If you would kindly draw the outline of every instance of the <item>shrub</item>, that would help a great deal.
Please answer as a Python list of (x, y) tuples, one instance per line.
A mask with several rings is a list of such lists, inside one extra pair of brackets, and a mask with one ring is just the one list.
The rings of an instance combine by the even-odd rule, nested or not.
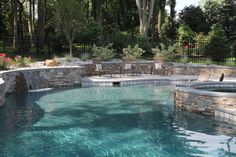
[(208, 58), (205, 59), (205, 64), (207, 65), (211, 65), (212, 63), (212, 59)]
[(153, 54), (154, 52), (154, 57), (152, 58), (161, 60), (166, 61), (173, 61), (174, 57), (175, 57), (174, 50), (174, 46), (165, 46), (162, 42), (160, 45), (155, 48), (152, 49)]
[(144, 50), (137, 45), (136, 45), (133, 47), (129, 45), (127, 48), (123, 48), (123, 57), (129, 59), (134, 60), (136, 59), (140, 59), (143, 54), (144, 54)]
[(112, 44), (111, 43), (109, 44), (108, 45), (104, 47), (105, 46), (99, 46), (93, 45), (92, 51), (93, 53), (93, 57), (100, 58), (103, 60), (108, 60), (112, 59), (115, 55), (114, 50), (112, 47)]
[(236, 62), (232, 60), (227, 60), (226, 63), (227, 66), (236, 66)]
[(209, 42), (206, 47), (205, 54), (207, 57), (212, 58), (213, 61), (218, 61), (216, 62), (225, 61), (225, 59), (229, 54), (230, 50), (227, 47), (227, 40), (223, 30), (220, 25), (213, 25), (211, 32), (209, 32), (208, 37)]
[(31, 57), (23, 57), (19, 55), (18, 54), (15, 58), (15, 65), (18, 67), (28, 67), (31, 61)]
[(67, 62), (72, 62), (73, 60), (73, 56), (69, 54), (65, 54), (65, 56), (64, 57)]
[(6, 57), (5, 53), (0, 53), (0, 70), (5, 70), (9, 69), (10, 64), (11, 66), (12, 59), (10, 57)]
[(54, 59), (56, 63), (57, 62), (59, 65), (61, 61), (61, 58), (56, 55), (54, 55), (53, 57), (53, 61)]
[(89, 53), (83, 53), (83, 55), (82, 53), (80, 57), (82, 61), (86, 61), (87, 60), (91, 58), (89, 57), (91, 57)]

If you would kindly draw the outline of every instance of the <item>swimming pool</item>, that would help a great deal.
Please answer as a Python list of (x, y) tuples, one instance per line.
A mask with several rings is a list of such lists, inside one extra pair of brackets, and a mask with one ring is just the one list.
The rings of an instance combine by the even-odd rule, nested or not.
[(6, 98), (6, 106), (0, 110), (0, 157), (27, 157), (31, 156), (38, 157), (91, 157), (95, 156), (102, 157), (114, 156), (127, 157), (132, 156), (143, 157), (148, 156), (153, 157), (157, 156), (164, 157), (206, 156), (236, 156), (236, 127), (215, 121), (214, 118), (181, 111), (174, 110), (173, 86), (135, 86), (131, 87), (112, 87), (78, 88), (35, 92), (21, 93), (17, 93), (10, 95)]

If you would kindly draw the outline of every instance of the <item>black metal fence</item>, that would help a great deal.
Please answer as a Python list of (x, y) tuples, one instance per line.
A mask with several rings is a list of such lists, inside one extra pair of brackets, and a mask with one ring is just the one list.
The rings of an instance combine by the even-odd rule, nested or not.
[(201, 63), (216, 64), (220, 64), (225, 65), (229, 63), (236, 63), (236, 43), (232, 42), (224, 43), (223, 45), (216, 43), (209, 43), (209, 41), (201, 41), (199, 42), (188, 42), (181, 44), (177, 44), (175, 45), (175, 49), (178, 55), (177, 60), (178, 61), (183, 60), (181, 61), (188, 62)]
[[(178, 44), (174, 42), (164, 43), (170, 46), (174, 46), (176, 55), (175, 61), (182, 62), (206, 63), (213, 64), (225, 64), (228, 62), (236, 62), (236, 43), (231, 42), (223, 44), (225, 45), (216, 49), (215, 47), (209, 47), (209, 43), (206, 41), (199, 42), (187, 42), (182, 44)], [(23, 55), (42, 56), (46, 58), (50, 58), (54, 56), (61, 56), (69, 52), (69, 46), (66, 40), (62, 37), (58, 37), (54, 36), (45, 38), (44, 43), (44, 47), (39, 54), (38, 41), (38, 37), (31, 38), (27, 36), (19, 38), (19, 37), (15, 38), (12, 36), (0, 36), (0, 52), (6, 52), (9, 56), (13, 56), (18, 54)], [(129, 38), (121, 39), (107, 39), (85, 40), (76, 40), (74, 44), (73, 49), (74, 55), (78, 57), (83, 53), (87, 53), (91, 54), (92, 48), (94, 44), (99, 45), (106, 45), (109, 43), (113, 43), (113, 47), (117, 52), (116, 58), (120, 58), (123, 48), (129, 45), (133, 45), (137, 44), (146, 51), (143, 59), (152, 58), (151, 49), (158, 46), (160, 42), (156, 40), (149, 38), (142, 38), (134, 36)], [(223, 55), (224, 59), (221, 59)], [(220, 52), (214, 52), (219, 51)]]

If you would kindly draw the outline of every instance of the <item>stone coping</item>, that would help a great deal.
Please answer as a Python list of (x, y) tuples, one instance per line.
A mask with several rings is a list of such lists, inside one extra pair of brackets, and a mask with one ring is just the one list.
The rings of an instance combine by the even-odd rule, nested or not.
[(190, 82), (197, 79), (197, 76), (189, 76), (191, 75), (185, 76), (177, 75), (173, 76), (169, 76), (151, 75), (146, 75), (128, 76), (123, 76), (117, 75), (115, 76), (111, 76), (113, 77), (107, 76), (103, 76), (99, 77), (99, 76), (86, 77), (82, 78), (82, 81), (87, 82), (118, 82), (133, 81), (137, 81), (154, 80), (159, 80), (176, 81), (188, 81)]
[(203, 89), (210, 88), (236, 88), (236, 82), (207, 82), (205, 83), (196, 83), (189, 86), (183, 87), (176, 87), (176, 91), (181, 91), (181, 92), (193, 94), (205, 96), (220, 97), (225, 97), (236, 98), (236, 94), (234, 93), (222, 92), (218, 92), (206, 90)]
[(124, 76), (116, 75), (112, 77), (108, 76), (103, 76), (99, 77), (99, 76), (86, 77), (82, 78), (82, 87), (103, 86), (126, 86), (145, 85), (172, 85), (183, 84), (187, 84), (193, 80), (196, 80), (196, 76), (169, 76), (149, 75), (137, 75), (139, 76), (127, 75)]
[(229, 66), (215, 65), (203, 65), (199, 64), (185, 63), (187, 64), (180, 63), (176, 63), (174, 62), (172, 63), (173, 67), (192, 67), (197, 68), (195, 67), (204, 68), (221, 69), (227, 69), (225, 68), (230, 69), (236, 69), (236, 67)]
[(76, 68), (74, 69), (79, 68), (83, 68), (83, 66), (81, 65), (77, 65), (79, 66), (62, 66), (48, 67), (44, 66), (46, 67), (37, 67), (39, 68), (33, 67), (25, 68), (21, 68), (10, 70), (4, 71), (0, 71), (0, 74), (13, 72), (24, 71), (29, 71), (36, 70), (36, 71), (40, 70), (44, 70), (57, 69), (69, 69)]

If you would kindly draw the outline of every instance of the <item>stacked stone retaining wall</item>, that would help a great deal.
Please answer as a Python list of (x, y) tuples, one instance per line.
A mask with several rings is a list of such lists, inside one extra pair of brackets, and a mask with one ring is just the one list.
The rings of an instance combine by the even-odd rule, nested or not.
[[(79, 85), (81, 84), (81, 77), (87, 76), (91, 76), (95, 74), (93, 66), (90, 62), (89, 64), (85, 64), (72, 67), (63, 67), (43, 68), (21, 69), (13, 70), (2, 72), (0, 72), (0, 76), (4, 81), (6, 83), (1, 83), (0, 88), (0, 105), (2, 105), (4, 101), (4, 97), (3, 95), (7, 94), (12, 93), (18, 90), (26, 90), (30, 88), (43, 88), (67, 87)], [(172, 75), (198, 75), (202, 69), (206, 69), (210, 71), (212, 76), (219, 77), (223, 72), (227, 76), (236, 77), (236, 68), (231, 67), (209, 66), (200, 66), (185, 64), (166, 64)], [(150, 61), (144, 61), (134, 63), (134, 67), (139, 73), (144, 74), (151, 74), (151, 68), (154, 64)], [(119, 61), (117, 62), (104, 62), (103, 66), (107, 73), (119, 74), (120, 70), (121, 62)], [(26, 78), (22, 77), (25, 76)]]

